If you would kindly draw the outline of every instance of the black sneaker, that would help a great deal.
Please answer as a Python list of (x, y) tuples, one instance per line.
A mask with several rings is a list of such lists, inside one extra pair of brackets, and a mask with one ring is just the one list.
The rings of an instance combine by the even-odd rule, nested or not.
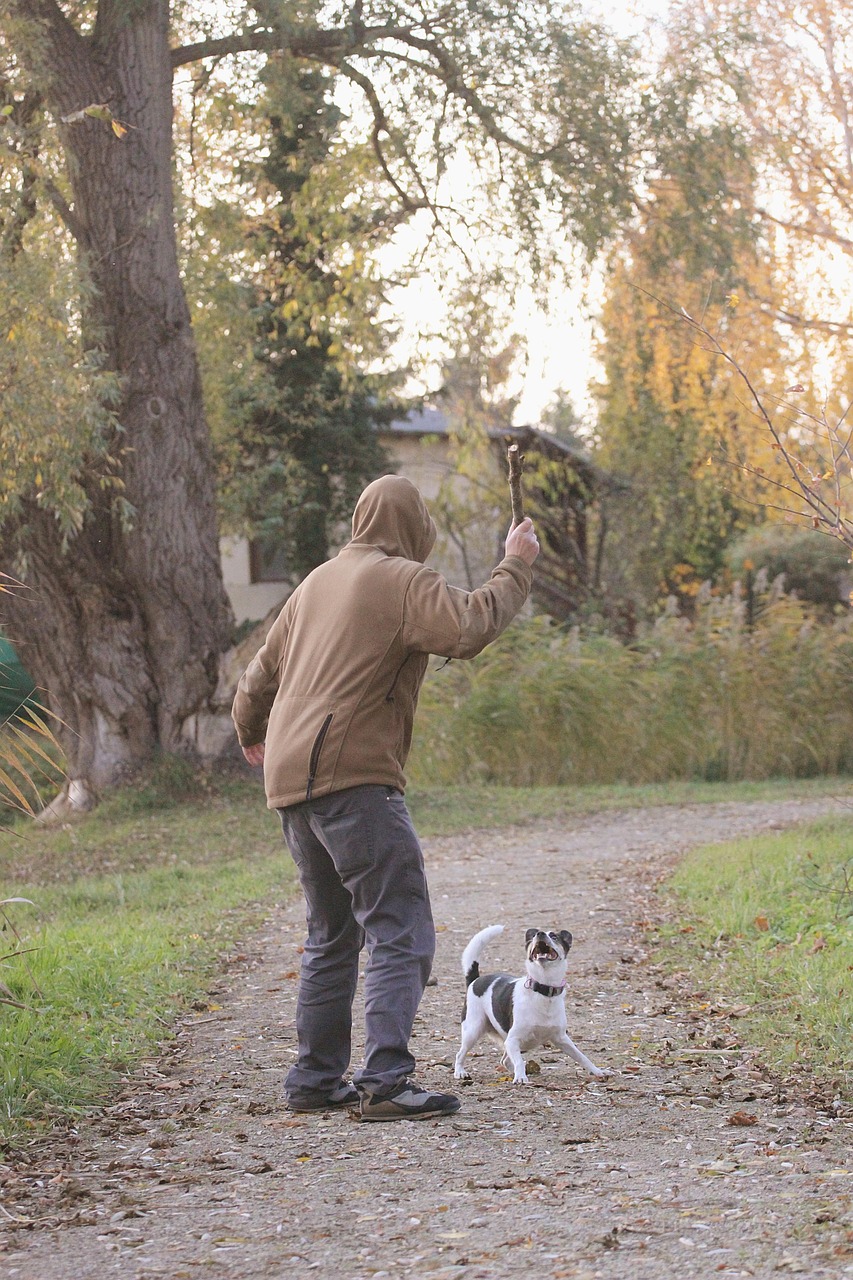
[(289, 1095), (286, 1104), (286, 1110), (302, 1113), (324, 1111), (331, 1109), (359, 1106), (360, 1096), (354, 1085), (343, 1080), (340, 1085), (329, 1093), (316, 1092), (308, 1091)]
[(361, 1101), (361, 1120), (369, 1121), (418, 1120), (451, 1115), (459, 1111), (461, 1104), (458, 1098), (449, 1094), (427, 1092), (412, 1081), (404, 1078), (390, 1093), (382, 1095), (365, 1095)]

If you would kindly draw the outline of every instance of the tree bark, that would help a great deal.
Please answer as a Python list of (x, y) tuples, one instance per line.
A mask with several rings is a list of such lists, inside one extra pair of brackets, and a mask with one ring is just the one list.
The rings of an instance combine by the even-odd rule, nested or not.
[(54, 517), (29, 503), (17, 533), (24, 550), (27, 593), (5, 600), (3, 621), (34, 676), (50, 693), (72, 777), (83, 777), (97, 787), (111, 784), (159, 749), (174, 751), (184, 747), (183, 727), (215, 688), (220, 656), (230, 640), (232, 618), (222, 582), (215, 512), (214, 477), (193, 337), (177, 260), (172, 193), (172, 77), (167, 0), (102, 1), (93, 34), (82, 38), (51, 0), (28, 0), (18, 8), (34, 21), (28, 65), (58, 122), (93, 104), (105, 104), (127, 132), (119, 138), (106, 119), (87, 118), (60, 124), (73, 196), (73, 229), (95, 288), (84, 317), (85, 331), (98, 335), (121, 382), (120, 426), (112, 447), (133, 514), (129, 529), (118, 519), (95, 466), (86, 481), (92, 506), (85, 526), (64, 552)]

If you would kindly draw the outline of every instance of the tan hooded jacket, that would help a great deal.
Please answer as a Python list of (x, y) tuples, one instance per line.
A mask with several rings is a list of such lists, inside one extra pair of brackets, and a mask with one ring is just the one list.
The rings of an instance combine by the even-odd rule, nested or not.
[(518, 557), (505, 557), (482, 587), (470, 593), (450, 586), (441, 574), (423, 565), (434, 544), (437, 532), (418, 489), (403, 477), (385, 476), (371, 483), (362, 494), (353, 514), (352, 539), (335, 558), (316, 568), (287, 599), (264, 644), (240, 680), (231, 713), (243, 747), (265, 742), (264, 776), (269, 808), (282, 808), (368, 782), (405, 789), (404, 765), (409, 751), (417, 699), (430, 654), (454, 658), (472, 658), (503, 631), (525, 602), (532, 584), (532, 569)]

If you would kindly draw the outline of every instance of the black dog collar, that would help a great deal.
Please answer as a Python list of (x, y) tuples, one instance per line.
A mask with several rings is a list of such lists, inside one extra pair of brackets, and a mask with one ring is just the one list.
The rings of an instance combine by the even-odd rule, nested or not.
[(554, 987), (539, 983), (528, 977), (525, 981), (525, 987), (532, 990), (537, 993), (549, 997), (555, 997), (563, 994), (565, 990), (565, 984), (558, 987)]

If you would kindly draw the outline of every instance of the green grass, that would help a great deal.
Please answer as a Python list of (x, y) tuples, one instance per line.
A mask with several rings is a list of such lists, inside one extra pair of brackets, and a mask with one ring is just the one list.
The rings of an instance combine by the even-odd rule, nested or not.
[[(205, 994), (229, 947), (294, 890), (291, 862), (283, 847), (277, 818), (266, 809), (262, 790), (256, 780), (195, 774), (167, 760), (136, 788), (117, 793), (86, 819), (51, 832), (20, 822), (0, 839), (0, 898), (23, 896), (37, 905), (6, 908), (32, 954), (0, 963), (0, 979), (27, 1009), (0, 1004), (0, 1129), (9, 1139), (55, 1115), (98, 1104), (108, 1096), (113, 1081), (167, 1036), (177, 1013)], [(416, 824), (423, 837), (546, 820), (567, 821), (582, 814), (656, 804), (691, 804), (850, 792), (850, 782), (833, 779), (734, 784), (679, 783), (640, 787), (508, 788), (492, 787), (415, 789), (408, 798)], [(15, 949), (8, 929), (0, 955)]]
[(751, 1006), (748, 1016), (739, 1024), (751, 1042), (764, 1047), (768, 1061), (783, 1068), (797, 1061), (824, 1078), (836, 1078), (846, 1093), (853, 1089), (853, 811), (777, 835), (757, 837), (697, 850), (686, 857), (667, 887), (691, 932), (671, 931), (667, 962), (690, 970), (691, 979), (715, 994)]
[(155, 1042), (163, 1039), (175, 1013), (201, 994), (222, 953), (240, 932), (247, 930), (282, 889), (284, 866), (281, 857), (248, 867), (231, 861), (199, 868), (171, 867), (72, 882), (70, 886), (30, 889), (36, 909), (15, 904), (7, 909), (27, 944), (38, 949), (3, 966), (3, 978), (12, 995), (28, 1008), (5, 1008), (0, 1016), (0, 1130), (13, 1131), (27, 1121), (37, 1121), (57, 1111), (71, 1111), (104, 1097), (105, 1086)]
[[(11, 1138), (31, 1125), (102, 1101), (119, 1075), (166, 1037), (177, 1013), (203, 994), (233, 941), (249, 932), (272, 906), (292, 893), (293, 876), (275, 816), (267, 811), (258, 785), (226, 784), (219, 788), (200, 786), (187, 798), (165, 794), (160, 784), (116, 796), (83, 822), (52, 832), (20, 825), (4, 839), (0, 861), (0, 898), (19, 896), (33, 900), (35, 907), (14, 903), (5, 908), (26, 945), (37, 950), (0, 965), (0, 979), (25, 1009), (0, 1004), (0, 1132)], [(5, 953), (15, 946), (7, 929)]]

